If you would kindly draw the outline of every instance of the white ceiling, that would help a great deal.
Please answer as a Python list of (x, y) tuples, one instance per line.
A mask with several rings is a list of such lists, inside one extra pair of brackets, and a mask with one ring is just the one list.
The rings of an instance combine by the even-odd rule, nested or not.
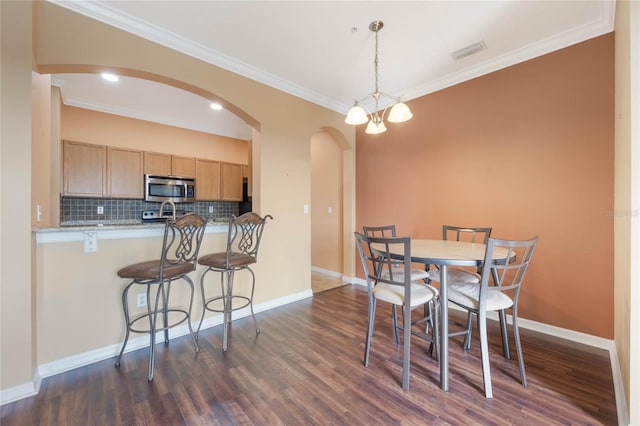
[[(379, 91), (409, 100), (476, 77), (612, 31), (614, 18), (615, 0), (428, 1), (83, 1), (49, 0), (59, 5), (336, 111), (345, 113), (355, 101), (374, 91), (374, 33), (367, 28), (373, 20), (382, 20), (385, 26), (379, 33)], [(63, 100), (68, 104), (244, 139), (251, 139), (251, 129), (232, 114), (225, 111), (211, 111), (205, 99), (166, 86), (137, 79), (125, 79), (115, 92), (116, 86), (80, 75), (58, 75), (54, 78), (63, 88)], [(481, 41), (485, 42), (487, 49), (456, 61), (450, 53)], [(175, 112), (166, 108), (175, 105)]]

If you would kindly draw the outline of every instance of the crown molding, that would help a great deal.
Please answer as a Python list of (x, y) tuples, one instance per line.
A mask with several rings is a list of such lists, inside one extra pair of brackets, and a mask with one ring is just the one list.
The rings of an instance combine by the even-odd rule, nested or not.
[(266, 85), (332, 110), (340, 112), (347, 111), (350, 106), (330, 99), (323, 95), (319, 94), (287, 80), (283, 79), (209, 48), (142, 20), (123, 13), (109, 6), (104, 2), (57, 0), (48, 0), (52, 3), (106, 24), (201, 60)]
[[(300, 98), (340, 113), (346, 113), (351, 106), (334, 100), (233, 58), (189, 40), (147, 22), (123, 13), (111, 7), (105, 2), (58, 0), (49, 0), (50, 2), (88, 17), (193, 57)], [(411, 100), (460, 83), (534, 58), (613, 31), (615, 15), (615, 0), (602, 1), (600, 18), (581, 26), (518, 49), (501, 56), (407, 90), (402, 97), (406, 100)]]
[(517, 64), (570, 46), (613, 31), (615, 15), (615, 1), (604, 1), (602, 5), (601, 18), (583, 25), (528, 45), (487, 61), (480, 63), (444, 77), (440, 79), (431, 81), (407, 90), (405, 100), (414, 99), (434, 92)]

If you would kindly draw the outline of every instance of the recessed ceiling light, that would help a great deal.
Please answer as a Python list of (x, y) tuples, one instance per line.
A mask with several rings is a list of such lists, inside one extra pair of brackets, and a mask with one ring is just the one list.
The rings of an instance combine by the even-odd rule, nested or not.
[(107, 73), (102, 73), (101, 75), (103, 79), (104, 79), (111, 82), (118, 82), (119, 80), (118, 76), (113, 74)]
[(214, 102), (210, 104), (211, 109), (217, 110), (221, 110), (223, 108), (222, 105), (216, 102)]

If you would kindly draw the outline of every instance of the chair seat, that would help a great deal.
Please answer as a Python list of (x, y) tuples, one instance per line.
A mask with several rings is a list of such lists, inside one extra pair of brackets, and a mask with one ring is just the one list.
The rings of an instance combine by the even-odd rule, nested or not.
[[(460, 282), (449, 282), (447, 286), (448, 292), (448, 300), (465, 307), (471, 308), (473, 310), (477, 310), (479, 305), (479, 298), (480, 284), (476, 283)], [(510, 308), (513, 304), (513, 300), (507, 295), (490, 286), (487, 290), (487, 294), (486, 311), (496, 311)]]
[[(423, 269), (415, 269), (411, 268), (411, 281), (418, 281), (426, 279), (430, 277), (429, 272)], [(404, 279), (403, 275), (405, 270), (403, 266), (399, 266), (397, 267), (393, 267), (391, 272), (393, 276), (392, 281), (403, 281)], [(385, 279), (389, 279), (389, 273), (388, 268), (383, 270), (381, 274), (381, 278)]]
[[(120, 278), (135, 279), (139, 279), (160, 280), (160, 270), (161, 260), (150, 260), (126, 266), (118, 271), (117, 274)], [(171, 265), (165, 265), (164, 270), (164, 279), (170, 279), (175, 278), (191, 272), (195, 269), (193, 263), (188, 262)]]
[[(403, 305), (404, 301), (404, 287), (397, 285), (383, 283), (379, 283), (373, 290), (374, 296), (376, 299), (385, 301), (397, 305)], [(428, 285), (421, 283), (411, 283), (411, 308), (422, 305), (430, 301), (436, 297), (438, 293), (436, 289)]]
[(255, 256), (241, 253), (233, 252), (228, 255), (229, 262), (227, 266), (227, 252), (219, 252), (202, 256), (198, 261), (199, 264), (210, 267), (224, 269), (228, 267), (231, 268), (238, 268), (247, 266), (256, 263), (256, 259)]
[[(447, 268), (447, 279), (449, 283), (455, 281), (459, 282), (478, 283), (480, 282), (481, 276), (474, 272), (456, 268)], [(441, 271), (438, 269), (434, 269), (429, 271), (429, 280), (437, 282), (441, 282)]]

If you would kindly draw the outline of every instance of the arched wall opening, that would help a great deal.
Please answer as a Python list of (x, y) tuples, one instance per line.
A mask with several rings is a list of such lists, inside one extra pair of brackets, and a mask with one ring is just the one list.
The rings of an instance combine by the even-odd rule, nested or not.
[[(114, 113), (63, 105), (61, 91), (65, 88), (54, 87), (52, 77), (56, 74), (96, 74), (108, 72), (124, 77), (132, 77), (168, 86), (178, 91), (189, 92), (205, 100), (222, 104), (227, 111), (236, 115), (252, 129), (252, 139), (258, 139), (260, 123), (240, 108), (205, 89), (157, 74), (127, 68), (71, 64), (39, 67), (38, 71), (46, 74), (32, 73), (33, 103), (41, 106), (34, 115), (34, 139), (34, 162), (44, 157), (51, 158), (49, 163), (32, 168), (33, 195), (33, 212), (39, 205), (40, 216), (32, 215), (33, 227), (57, 227), (60, 222), (60, 199), (62, 180), (62, 166), (61, 140), (69, 137), (69, 129), (74, 128), (72, 140), (147, 151), (156, 151), (189, 156), (194, 152), (203, 153), (197, 157), (251, 165), (251, 149), (258, 144), (248, 140), (243, 149), (231, 138), (184, 129), (181, 133), (179, 128), (148, 122), (143, 119), (129, 118), (117, 119), (128, 115)], [(120, 124), (122, 119), (130, 123), (142, 123), (131, 128)], [(105, 117), (105, 121), (97, 119), (102, 124), (96, 127), (93, 117)], [(248, 173), (252, 178), (259, 179), (259, 173)], [(112, 126), (113, 134), (104, 128)], [(84, 127), (83, 131), (78, 132), (78, 127)], [(78, 126), (78, 119), (82, 121), (82, 125)], [(143, 136), (139, 133), (146, 128)], [(260, 188), (256, 183), (251, 187)], [(154, 142), (144, 142), (147, 138)], [(46, 151), (51, 155), (41, 155)], [(68, 125), (64, 126), (65, 119)]]
[(325, 127), (311, 136), (310, 144), (311, 182), (311, 261), (312, 269), (342, 279), (353, 275), (349, 272), (352, 265), (352, 238), (353, 226), (350, 219), (354, 203), (353, 195), (351, 191), (352, 177), (354, 171), (352, 166), (353, 150), (342, 133), (331, 127)]

